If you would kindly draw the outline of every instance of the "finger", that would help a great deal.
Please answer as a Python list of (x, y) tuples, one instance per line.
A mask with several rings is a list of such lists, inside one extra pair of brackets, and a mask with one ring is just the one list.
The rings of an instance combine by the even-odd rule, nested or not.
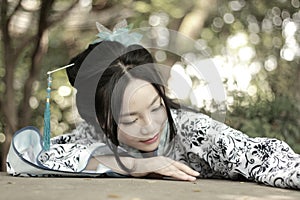
[(177, 171), (173, 173), (171, 177), (175, 178), (176, 179), (186, 181), (195, 181), (196, 179), (196, 177), (190, 175), (182, 171), (178, 170)]
[(157, 170), (156, 174), (157, 173), (158, 173), (162, 175), (171, 177), (178, 180), (191, 181), (195, 181), (196, 179), (196, 177), (190, 175), (181, 170), (175, 166), (173, 165), (171, 165), (171, 166), (163, 168), (164, 169)]
[(200, 175), (200, 173), (194, 170), (188, 166), (184, 164), (177, 161), (172, 164), (179, 169), (187, 174), (191, 175), (192, 176), (196, 177)]
[(179, 180), (190, 181), (195, 181), (196, 179), (196, 177), (190, 175), (182, 171), (180, 171), (177, 173), (177, 177)]

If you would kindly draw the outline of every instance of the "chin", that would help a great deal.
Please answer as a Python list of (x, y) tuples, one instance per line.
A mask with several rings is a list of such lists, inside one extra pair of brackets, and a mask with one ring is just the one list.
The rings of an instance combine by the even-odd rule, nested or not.
[(151, 152), (157, 149), (159, 144), (157, 143), (158, 144), (147, 145), (146, 148), (144, 144), (143, 143), (143, 148), (137, 148), (140, 150), (146, 152)]

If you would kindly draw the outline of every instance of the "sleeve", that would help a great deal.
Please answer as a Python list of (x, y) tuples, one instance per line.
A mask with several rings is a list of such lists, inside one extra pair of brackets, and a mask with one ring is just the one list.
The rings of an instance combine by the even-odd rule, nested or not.
[(68, 133), (51, 138), (51, 143), (49, 151), (42, 151), (39, 155), (37, 159), (39, 164), (47, 168), (55, 170), (71, 172), (79, 172), (83, 171), (87, 164), (91, 156), (92, 149), (87, 147), (94, 142), (96, 142), (95, 138), (96, 134), (93, 127), (87, 123), (83, 121), (77, 125), (75, 129)]
[(77, 127), (69, 133), (64, 133), (66, 134), (61, 135), (51, 138), (51, 145), (58, 144), (68, 144), (70, 143), (75, 144), (73, 143), (80, 144), (91, 144), (97, 142), (104, 142), (104, 135), (100, 135), (102, 134), (96, 132), (94, 127), (86, 122), (84, 121), (75, 126)]
[(250, 181), (254, 181), (268, 185), (285, 188), (291, 188), (300, 189), (300, 155), (295, 153), (285, 142), (272, 138), (265, 138), (259, 137), (255, 138), (251, 138), (241, 132), (230, 127), (222, 123), (218, 122), (203, 114), (186, 111), (177, 112), (175, 123), (177, 123), (178, 133), (177, 133), (179, 145), (181, 149), (180, 158), (185, 160), (191, 167), (200, 172), (202, 177), (218, 177), (234, 179), (245, 178)]
[(50, 149), (48, 151), (44, 151), (40, 153), (37, 159), (39, 164), (47, 168), (54, 170), (66, 172), (81, 172), (85, 169), (92, 154), (92, 150), (85, 145), (77, 144), (53, 144), (55, 145), (51, 145)]
[[(85, 122), (81, 122), (72, 132), (68, 133), (51, 138), (51, 143), (49, 151), (41, 151), (37, 158), (37, 162), (41, 165), (49, 169), (60, 171), (69, 172), (84, 172), (85, 169), (91, 157), (95, 156), (104, 155), (113, 155), (113, 154), (109, 147), (105, 144), (103, 140), (104, 136), (99, 136), (95, 131), (94, 127), (90, 125)], [(92, 172), (101, 173), (112, 171), (99, 163), (98, 169)]]

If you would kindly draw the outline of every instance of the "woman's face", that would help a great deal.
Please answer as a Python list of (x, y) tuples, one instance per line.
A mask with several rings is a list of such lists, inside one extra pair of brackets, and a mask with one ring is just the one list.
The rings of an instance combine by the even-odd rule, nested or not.
[(140, 79), (133, 79), (128, 85), (125, 90), (121, 109), (118, 127), (118, 140), (123, 143), (136, 149), (148, 152), (154, 150), (158, 147), (161, 135), (167, 120), (167, 116), (165, 108), (163, 101), (155, 89), (150, 83)]

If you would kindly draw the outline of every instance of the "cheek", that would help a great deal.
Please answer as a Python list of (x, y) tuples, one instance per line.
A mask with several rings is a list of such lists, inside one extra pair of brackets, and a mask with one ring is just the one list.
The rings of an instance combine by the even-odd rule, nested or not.
[(158, 124), (164, 123), (167, 119), (167, 114), (165, 108), (161, 109), (161, 111), (153, 114), (152, 118), (154, 122), (156, 122)]
[(118, 138), (132, 138), (139, 129), (139, 126), (135, 125), (126, 126), (120, 125), (118, 128)]
[(117, 137), (119, 142), (124, 143), (126, 143), (127, 139), (128, 141), (126, 134), (125, 135), (122, 131), (118, 130)]
[(125, 130), (119, 129), (118, 130), (117, 137), (120, 142), (124, 143), (128, 143), (128, 141), (130, 141), (134, 140), (135, 137), (134, 137), (129, 134), (128, 135), (128, 131), (130, 134), (130, 130), (126, 130), (126, 132), (123, 131)]
[(126, 134), (120, 129), (118, 129), (117, 134), (118, 141), (119, 139), (120, 141), (124, 139), (122, 138), (126, 138)]

